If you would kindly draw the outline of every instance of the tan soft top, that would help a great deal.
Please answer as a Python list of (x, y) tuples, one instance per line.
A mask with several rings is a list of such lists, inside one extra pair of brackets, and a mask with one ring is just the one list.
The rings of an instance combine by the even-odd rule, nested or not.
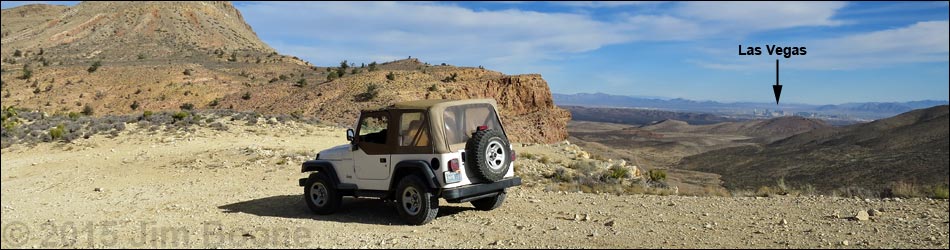
[(473, 104), (490, 104), (495, 113), (498, 114), (496, 99), (466, 99), (462, 100), (448, 99), (429, 99), (427, 100), (421, 100), (396, 103), (389, 107), (384, 109), (394, 109), (398, 110), (403, 109), (426, 110), (429, 115), (429, 128), (433, 128), (431, 132), (433, 150), (438, 153), (450, 153), (453, 148), (464, 147), (464, 145), (448, 145), (445, 140), (443, 113), (447, 108), (455, 106)]
[(391, 108), (400, 109), (426, 109), (435, 108), (438, 110), (442, 110), (446, 107), (469, 104), (484, 103), (488, 103), (493, 106), (497, 106), (496, 100), (492, 99), (467, 99), (463, 100), (449, 99), (426, 99), (428, 100), (407, 101), (393, 104)]

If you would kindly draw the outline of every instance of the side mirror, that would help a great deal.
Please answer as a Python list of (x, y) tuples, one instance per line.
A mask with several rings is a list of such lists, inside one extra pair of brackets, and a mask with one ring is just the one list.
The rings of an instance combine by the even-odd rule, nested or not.
[(354, 142), (355, 137), (355, 133), (353, 129), (347, 129), (346, 133), (346, 137), (348, 141), (353, 142)]

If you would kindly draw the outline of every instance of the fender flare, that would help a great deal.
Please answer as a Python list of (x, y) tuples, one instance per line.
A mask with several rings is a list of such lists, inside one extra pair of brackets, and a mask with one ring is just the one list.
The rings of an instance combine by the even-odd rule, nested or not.
[(412, 173), (421, 173), (423, 181), (429, 188), (434, 189), (439, 189), (438, 180), (433, 171), (429, 162), (421, 160), (408, 160), (397, 163), (393, 169), (393, 173), (390, 185), (391, 189), (395, 187), (402, 178), (396, 178), (398, 173), (399, 174), (405, 171)]
[(334, 186), (338, 186), (340, 183), (339, 177), (335, 171), (333, 164), (331, 162), (324, 160), (310, 160), (303, 163), (301, 171), (302, 173), (313, 172), (322, 172), (327, 174)]

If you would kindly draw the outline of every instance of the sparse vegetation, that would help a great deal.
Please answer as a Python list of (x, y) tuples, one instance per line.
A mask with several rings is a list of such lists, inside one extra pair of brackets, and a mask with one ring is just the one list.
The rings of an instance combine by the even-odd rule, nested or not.
[(371, 100), (377, 97), (378, 95), (378, 85), (372, 83), (368, 85), (365, 94), (367, 98), (367, 100)]
[(300, 79), (293, 85), (296, 87), (305, 87), (307, 86), (307, 82), (306, 79)]
[(433, 84), (426, 89), (430, 92), (437, 91), (438, 89), (437, 85)]
[(181, 111), (178, 112), (172, 115), (172, 118), (176, 120), (176, 121), (180, 121), (183, 120), (191, 115), (189, 112)]
[(395, 80), (395, 76), (393, 72), (389, 72), (386, 76), (386, 79), (391, 81), (394, 80)]
[(98, 70), (98, 69), (101, 65), (101, 61), (98, 61), (98, 60), (94, 62), (93, 63), (87, 70), (89, 73), (92, 73)]
[(194, 105), (190, 103), (185, 103), (179, 106), (181, 110), (189, 110), (189, 111), (194, 109)]
[(22, 57), (22, 53), (23, 55), (22, 51), (21, 51), (18, 49), (16, 49), (13, 54), (14, 57)]
[(183, 72), (183, 74), (187, 76), (191, 76), (192, 74), (192, 70), (190, 69), (185, 69)]
[(650, 170), (647, 175), (649, 180), (653, 182), (661, 183), (665, 183), (667, 176), (666, 172), (664, 170), (654, 169), (655, 170)]
[(376, 71), (377, 69), (377, 63), (375, 61), (371, 62), (368, 66), (368, 71), (373, 72), (371, 71)]
[(249, 100), (251, 99), (251, 95), (250, 92), (245, 92), (242, 96), (241, 98), (244, 100)]
[(139, 108), (140, 104), (139, 105), (138, 101), (133, 101), (133, 102), (130, 106), (131, 110), (135, 111), (136, 110)]
[(138, 54), (137, 57), (138, 60), (142, 60), (146, 58), (147, 57), (143, 54)]
[(54, 141), (62, 139), (64, 134), (65, 134), (65, 128), (63, 124), (58, 124), (55, 128), (51, 128), (49, 131), (50, 138)]
[(456, 82), (458, 74), (457, 73), (453, 73), (449, 76), (448, 76), (442, 80), (441, 81), (446, 83), (451, 82)]
[(94, 115), (94, 109), (88, 104), (86, 104), (83, 109), (81, 113), (81, 114), (86, 116), (90, 116)]
[(21, 79), (28, 80), (33, 77), (32, 76), (33, 72), (32, 71), (28, 65), (25, 65), (22, 70), (22, 74), (19, 78)]
[(215, 99), (211, 101), (208, 105), (208, 106), (213, 107), (217, 107), (219, 104), (220, 98), (215, 98)]
[(327, 82), (332, 81), (340, 77), (336, 71), (331, 71), (327, 76)]

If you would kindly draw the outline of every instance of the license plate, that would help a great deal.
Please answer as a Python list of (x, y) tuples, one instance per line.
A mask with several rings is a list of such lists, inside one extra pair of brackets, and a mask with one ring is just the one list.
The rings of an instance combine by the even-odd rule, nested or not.
[(461, 176), (460, 172), (444, 172), (445, 181), (447, 184), (450, 183), (454, 183), (461, 182)]

